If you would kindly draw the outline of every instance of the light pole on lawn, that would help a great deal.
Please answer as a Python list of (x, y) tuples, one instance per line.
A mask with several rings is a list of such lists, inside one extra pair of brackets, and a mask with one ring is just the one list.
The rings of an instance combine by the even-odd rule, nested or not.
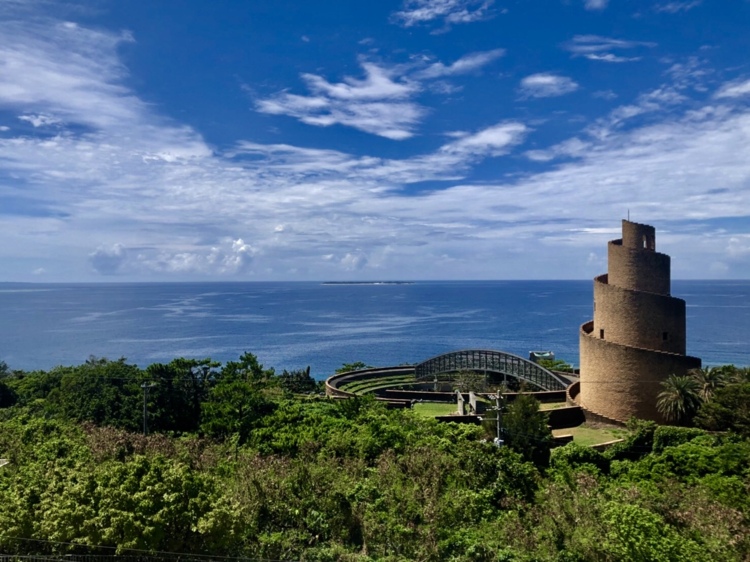
[(501, 414), (502, 410), (501, 406), (501, 402), (503, 399), (503, 395), (504, 387), (498, 389), (496, 393), (487, 395), (489, 398), (495, 401), (496, 421), (496, 436), (495, 443), (500, 447), (503, 443), (500, 438), (501, 430)]

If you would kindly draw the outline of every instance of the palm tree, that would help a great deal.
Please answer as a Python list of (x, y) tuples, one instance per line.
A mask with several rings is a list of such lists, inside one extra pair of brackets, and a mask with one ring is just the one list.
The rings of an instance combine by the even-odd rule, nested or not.
[(700, 387), (698, 382), (693, 377), (687, 376), (677, 376), (673, 374), (668, 377), (668, 379), (661, 384), (663, 390), (657, 397), (657, 409), (664, 417), (667, 421), (679, 423), (685, 423), (689, 421), (698, 409), (701, 403), (700, 396)]
[(705, 368), (694, 369), (690, 371), (690, 375), (694, 378), (699, 387), (698, 394), (700, 398), (703, 402), (709, 402), (712, 398), (716, 390), (726, 385), (728, 378), (728, 374), (726, 368), (720, 367), (703, 367)]

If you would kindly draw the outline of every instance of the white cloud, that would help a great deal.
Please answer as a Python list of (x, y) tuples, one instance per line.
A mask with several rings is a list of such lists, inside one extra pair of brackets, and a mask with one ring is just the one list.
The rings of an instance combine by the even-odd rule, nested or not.
[(590, 10), (602, 10), (606, 8), (610, 0), (584, 0), (584, 5), (585, 9)]
[(649, 42), (617, 39), (596, 35), (577, 35), (570, 41), (562, 45), (565, 49), (575, 54), (582, 55), (617, 49), (630, 49), (638, 47), (655, 47), (657, 43)]
[(311, 92), (311, 96), (302, 96), (283, 92), (270, 98), (258, 100), (256, 104), (257, 110), (264, 113), (292, 116), (307, 124), (318, 126), (345, 125), (373, 134), (396, 140), (412, 137), (414, 128), (426, 111), (418, 105), (407, 99), (419, 89), (419, 84), (403, 80), (395, 80), (386, 69), (373, 63), (362, 63), (366, 76), (362, 81), (348, 76), (341, 83), (330, 83), (321, 76), (303, 73), (302, 77)]
[(495, 156), (506, 154), (510, 148), (520, 143), (528, 132), (529, 128), (519, 122), (504, 122), (482, 130), (474, 134), (462, 136), (457, 140), (447, 144), (440, 148), (440, 153), (478, 156)]
[(611, 53), (599, 54), (592, 53), (584, 55), (587, 59), (592, 60), (605, 62), (616, 63), (633, 62), (641, 60), (641, 57), (624, 57), (615, 55)]
[(608, 100), (612, 100), (617, 98), (619, 96), (611, 90), (601, 90), (592, 93), (592, 97)]
[(354, 253), (347, 253), (341, 260), (342, 265), (346, 271), (355, 271), (362, 270), (366, 266), (368, 262), (368, 258), (364, 254), (360, 252)]
[(641, 57), (627, 57), (613, 54), (611, 51), (622, 49), (651, 48), (655, 47), (657, 43), (640, 41), (632, 41), (612, 38), (595, 35), (575, 35), (573, 39), (563, 44), (562, 47), (573, 54), (573, 56), (581, 56), (594, 61), (613, 63), (635, 62), (641, 59)]
[(491, 16), (489, 9), (494, 4), (494, 0), (405, 0), (402, 10), (393, 14), (393, 20), (404, 26), (409, 27), (423, 23), (439, 20), (447, 24), (469, 23), (486, 19)]
[[(372, 272), (400, 278), (495, 278), (515, 275), (580, 277), (588, 255), (603, 248), (611, 228), (629, 208), (638, 221), (670, 225), (671, 235), (660, 238), (661, 248), (672, 255), (683, 276), (699, 277), (713, 262), (727, 263), (726, 275), (749, 276), (744, 236), (733, 232), (702, 237), (706, 229), (680, 229), (681, 222), (746, 216), (750, 203), (750, 161), (739, 147), (750, 146), (750, 108), (736, 94), (695, 101), (684, 91), (666, 86), (645, 93), (617, 109), (601, 123), (601, 134), (577, 135), (553, 146), (535, 145), (536, 156), (553, 158), (541, 173), (520, 171), (508, 176), (500, 159), (493, 179), (480, 182), (471, 175), (472, 167), (486, 158), (514, 158), (533, 131), (521, 121), (506, 121), (450, 135), (441, 146), (403, 159), (245, 140), (228, 152), (211, 151), (195, 131), (161, 117), (123, 85), (125, 76), (116, 56), (119, 35), (86, 43), (61, 58), (61, 42), (71, 39), (56, 26), (40, 35), (0, 24), (0, 52), (18, 51), (30, 65), (68, 78), (55, 82), (60, 92), (50, 93), (46, 83), (31, 83), (20, 69), (3, 75), (0, 109), (14, 115), (52, 115), (69, 124), (88, 124), (83, 132), (70, 130), (50, 138), (4, 135), (0, 139), (0, 171), (27, 189), (23, 194), (48, 212), (42, 216), (4, 216), (0, 224), (4, 264), (15, 258), (45, 269), (49, 279), (91, 280), (102, 274), (115, 274), (124, 279), (183, 279), (217, 277), (288, 279), (293, 268), (311, 278), (372, 278)], [(320, 98), (356, 104), (382, 100), (377, 80), (366, 78), (321, 86)], [(90, 78), (90, 107), (75, 102), (78, 85)], [(392, 103), (407, 102), (410, 97), (382, 82)], [(18, 190), (0, 182), (0, 195), (11, 198)], [(717, 87), (717, 92), (733, 92), (739, 81)], [(435, 182), (414, 191), (406, 186), (431, 180)], [(393, 76), (388, 79), (396, 85), (412, 84)], [(91, 38), (88, 31), (78, 29), (74, 36)], [(23, 90), (24, 103), (13, 93)]]
[(670, 13), (674, 14), (683, 11), (688, 11), (702, 4), (702, 0), (694, 0), (690, 1), (675, 1), (657, 4), (653, 7), (656, 12)]
[(672, 79), (674, 87), (682, 89), (691, 88), (700, 91), (707, 91), (706, 83), (708, 78), (714, 71), (710, 67), (706, 61), (697, 57), (692, 56), (681, 62), (674, 62), (664, 73)]
[(727, 255), (732, 259), (745, 259), (750, 256), (750, 234), (743, 235), (736, 235), (729, 238), (728, 244), (726, 250)]
[(544, 150), (530, 150), (525, 153), (526, 157), (533, 161), (542, 162), (547, 162), (560, 157), (567, 157), (578, 158), (584, 156), (591, 147), (591, 144), (578, 138), (572, 138)]
[(97, 272), (103, 275), (112, 275), (117, 273), (127, 258), (127, 253), (122, 244), (115, 244), (111, 246), (101, 246), (95, 251), (89, 255), (89, 259), (92, 266)]
[(91, 257), (92, 264), (99, 273), (107, 275), (118, 274), (175, 274), (213, 276), (231, 276), (248, 272), (258, 251), (241, 238), (224, 237), (216, 244), (208, 245), (190, 244), (174, 249), (142, 248), (126, 250), (122, 244), (116, 244), (110, 248), (100, 247)]
[(440, 62), (435, 63), (422, 70), (415, 73), (414, 76), (421, 79), (429, 79), (468, 73), (474, 71), (503, 56), (505, 53), (505, 49), (495, 49), (489, 51), (472, 53), (462, 57), (450, 65), (445, 65)]
[(736, 98), (750, 95), (750, 79), (748, 80), (744, 80), (734, 81), (724, 85), (716, 92), (714, 97), (721, 99), (722, 98)]
[(587, 128), (587, 132), (596, 138), (604, 138), (610, 135), (616, 129), (622, 126), (638, 116), (653, 115), (659, 112), (666, 112), (673, 109), (687, 101), (687, 97), (674, 87), (665, 85), (648, 92), (639, 95), (633, 103), (620, 106), (615, 108), (605, 117), (599, 119), (592, 125)]
[(19, 120), (28, 122), (36, 128), (45, 126), (61, 124), (62, 122), (61, 120), (49, 115), (41, 114), (34, 115), (33, 113), (28, 115), (20, 115), (18, 118)]
[[(371, 62), (360, 63), (366, 78), (345, 77), (342, 82), (332, 83), (319, 75), (307, 73), (301, 75), (311, 95), (303, 96), (284, 91), (270, 97), (256, 101), (256, 110), (269, 114), (291, 116), (306, 124), (325, 127), (338, 124), (355, 128), (362, 131), (395, 140), (403, 140), (412, 137), (416, 127), (428, 111), (412, 99), (424, 89), (423, 82), (431, 80), (464, 74), (477, 70), (502, 56), (503, 48), (488, 51), (471, 53), (448, 65), (441, 62), (428, 63), (424, 58), (408, 65), (395, 66), (391, 68)], [(441, 81), (431, 83), (429, 87), (433, 92), (449, 94), (458, 91), (460, 87)]]
[(574, 91), (578, 89), (578, 84), (569, 77), (548, 73), (539, 73), (528, 76), (521, 80), (520, 89), (522, 96), (527, 97), (535, 97), (539, 98), (560, 96)]

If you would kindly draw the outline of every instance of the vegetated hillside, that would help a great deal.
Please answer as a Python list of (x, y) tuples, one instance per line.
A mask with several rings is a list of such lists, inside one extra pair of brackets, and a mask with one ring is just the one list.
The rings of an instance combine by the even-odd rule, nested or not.
[[(4, 407), (0, 411), (0, 457), (10, 461), (0, 469), (0, 551), (7, 553), (129, 553), (131, 549), (285, 560), (711, 560), (744, 560), (750, 558), (750, 441), (744, 436), (634, 422), (629, 440), (603, 453), (571, 444), (544, 455), (549, 440), (538, 432), (538, 412), (529, 401), (507, 415), (513, 422), (509, 441), (520, 453), (490, 444), (481, 427), (437, 423), (405, 410), (389, 410), (369, 399), (329, 400), (300, 395), (316, 386), (305, 371), (277, 375), (248, 354), (228, 365), (182, 359), (142, 370), (123, 361), (91, 360), (84, 365), (37, 373), (8, 375), (1, 380)], [(150, 436), (141, 433), (144, 381), (158, 381), (148, 394)]]

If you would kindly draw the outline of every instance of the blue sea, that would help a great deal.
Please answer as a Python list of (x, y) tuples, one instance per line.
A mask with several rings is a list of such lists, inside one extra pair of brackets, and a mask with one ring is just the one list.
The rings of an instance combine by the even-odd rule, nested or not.
[[(236, 360), (245, 350), (254, 353), (266, 367), (290, 370), (310, 366), (315, 378), (325, 378), (344, 363), (359, 361), (375, 366), (416, 363), (448, 351), (469, 348), (502, 350), (526, 357), (530, 350), (553, 350), (557, 357), (578, 365), (578, 326), (592, 317), (592, 281), (477, 281), (473, 282), (417, 282), (405, 284), (244, 283), (67, 284), (0, 284), (0, 356), (12, 369), (35, 370), (82, 363), (91, 355), (112, 359), (123, 358), (142, 367), (157, 362), (167, 362), (176, 357), (210, 358), (221, 361)], [(703, 358), (705, 364), (750, 365), (750, 281), (674, 281), (671, 293), (688, 301), (688, 353)]]

